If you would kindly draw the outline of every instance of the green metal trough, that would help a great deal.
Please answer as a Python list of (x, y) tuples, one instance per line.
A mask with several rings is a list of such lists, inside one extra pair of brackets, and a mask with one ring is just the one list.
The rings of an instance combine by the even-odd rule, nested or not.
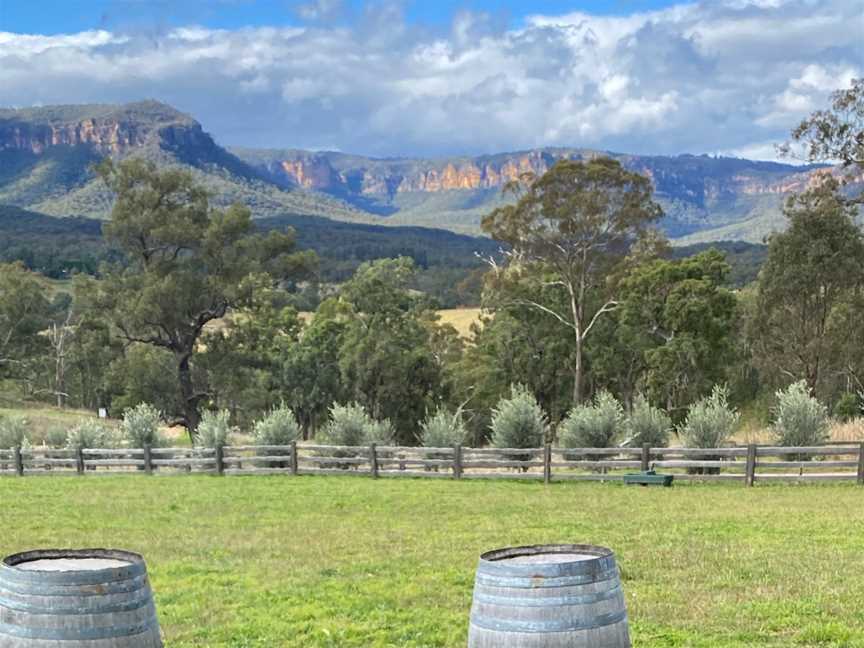
[(636, 484), (645, 486), (654, 485), (668, 487), (672, 485), (674, 479), (674, 475), (668, 474), (658, 474), (653, 470), (644, 471), (637, 473), (629, 473), (624, 475), (623, 479), (625, 484)]

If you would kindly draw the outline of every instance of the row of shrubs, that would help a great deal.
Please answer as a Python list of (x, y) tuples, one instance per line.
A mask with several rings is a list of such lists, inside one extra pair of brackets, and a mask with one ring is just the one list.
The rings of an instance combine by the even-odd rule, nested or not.
[[(740, 416), (728, 403), (728, 393), (725, 387), (715, 387), (711, 394), (691, 406), (682, 424), (676, 427), (666, 412), (651, 405), (643, 396), (637, 396), (631, 411), (626, 414), (621, 403), (606, 391), (599, 392), (591, 402), (575, 407), (554, 429), (533, 394), (525, 387), (517, 385), (512, 388), (510, 397), (500, 401), (493, 413), (491, 427), (493, 446), (508, 448), (537, 448), (548, 442), (556, 442), (566, 448), (631, 446), (665, 447), (674, 433), (685, 447), (704, 448), (720, 447), (729, 442)], [(152, 405), (141, 404), (126, 411), (118, 429), (111, 429), (94, 420), (83, 421), (60, 438), (56, 435), (47, 439), (48, 446), (74, 449), (83, 448), (165, 446), (166, 440), (160, 435), (161, 415)], [(809, 394), (804, 381), (777, 392), (777, 406), (772, 430), (779, 446), (796, 446), (816, 444), (827, 440), (830, 421), (827, 408)], [(359, 404), (335, 404), (331, 409), (329, 421), (318, 438), (321, 443), (349, 446), (394, 443), (394, 430), (389, 420), (376, 420)], [(420, 440), (425, 447), (452, 447), (465, 441), (467, 430), (461, 410), (440, 409), (422, 422)], [(256, 445), (287, 445), (301, 438), (301, 429), (291, 409), (282, 405), (254, 423), (252, 431)], [(217, 447), (227, 445), (233, 432), (229, 412), (224, 411), (204, 412), (195, 443), (202, 447)], [(27, 426), (22, 418), (0, 418), (0, 449), (28, 447)]]
[[(652, 405), (641, 395), (636, 397), (632, 410), (626, 414), (621, 404), (608, 392), (601, 390), (590, 403), (574, 407), (553, 432), (534, 395), (517, 385), (512, 391), (511, 399), (502, 402), (494, 412), (492, 424), (492, 443), (499, 447), (538, 447), (542, 442), (556, 440), (564, 448), (632, 446), (647, 444), (653, 447), (667, 447), (671, 435), (675, 434), (683, 447), (702, 448), (717, 448), (728, 444), (737, 427), (740, 417), (739, 413), (729, 405), (727, 387), (715, 386), (712, 393), (691, 405), (683, 422), (675, 427), (666, 412)], [(811, 396), (805, 382), (801, 380), (776, 393), (777, 405), (774, 412), (775, 418), (770, 430), (777, 445), (789, 447), (813, 445), (825, 442), (828, 438), (831, 420), (826, 406)]]

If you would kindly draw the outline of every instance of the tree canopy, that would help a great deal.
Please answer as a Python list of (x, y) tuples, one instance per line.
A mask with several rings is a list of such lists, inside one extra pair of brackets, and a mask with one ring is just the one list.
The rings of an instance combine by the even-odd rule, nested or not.
[(585, 341), (600, 318), (617, 307), (616, 282), (630, 253), (653, 250), (660, 239), (652, 226), (662, 215), (661, 209), (652, 199), (652, 187), (649, 179), (637, 173), (625, 170), (618, 161), (607, 158), (597, 158), (586, 162), (561, 160), (539, 179), (530, 179), (516, 204), (499, 207), (483, 219), (482, 228), (497, 240), (507, 243), (511, 248), (502, 267), (495, 266), (493, 285), (505, 285), (525, 275), (534, 275), (544, 285), (557, 288), (563, 293), (562, 308), (551, 307), (527, 296), (501, 300), (498, 307), (528, 307), (542, 311), (568, 329), (574, 344), (573, 398), (578, 404), (583, 398), (584, 363), (583, 350)]
[(313, 260), (311, 253), (295, 253), (293, 233), (271, 231), (265, 235), (254, 233), (250, 211), (239, 204), (224, 210), (211, 208), (206, 190), (196, 185), (190, 173), (176, 169), (159, 170), (153, 163), (131, 159), (116, 165), (107, 159), (99, 168), (100, 174), (116, 196), (110, 223), (105, 225), (105, 235), (127, 255), (127, 266), (104, 266), (102, 280), (96, 283), (98, 294), (97, 303), (125, 341), (150, 345), (170, 351), (176, 364), (181, 400), (181, 422), (193, 433), (200, 420), (199, 402), (208, 394), (195, 389), (190, 363), (205, 325), (226, 315), (229, 309), (249, 301), (257, 284), (253, 277), (268, 277), (278, 280), (303, 274)]

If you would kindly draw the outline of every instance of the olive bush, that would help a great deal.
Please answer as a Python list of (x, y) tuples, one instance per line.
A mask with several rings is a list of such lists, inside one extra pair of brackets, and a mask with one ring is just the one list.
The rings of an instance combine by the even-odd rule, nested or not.
[(638, 394), (634, 401), (632, 410), (627, 417), (624, 425), (629, 445), (640, 446), (647, 444), (653, 447), (664, 447), (668, 445), (669, 435), (672, 429), (672, 421), (666, 412), (659, 408), (653, 407), (644, 395)]
[(446, 408), (440, 408), (434, 414), (427, 417), (421, 424), (421, 435), (422, 445), (426, 447), (450, 448), (463, 443), (467, 433), (462, 416), (462, 411), (458, 409), (455, 413)]
[(532, 393), (524, 385), (513, 385), (510, 398), (502, 398), (492, 413), (491, 426), (492, 435), (491, 439), (494, 446), (501, 448), (539, 448), (544, 444), (548, 428), (548, 420), (541, 407)]
[(79, 423), (68, 431), (66, 439), (66, 446), (68, 449), (79, 450), (87, 448), (110, 448), (117, 445), (117, 439), (115, 434), (95, 419), (88, 419)]
[(162, 419), (161, 413), (152, 405), (145, 403), (141, 403), (124, 412), (120, 428), (121, 435), (131, 448), (158, 447), (165, 445), (165, 441), (161, 435), (159, 430)]
[(206, 411), (204, 412), (195, 437), (197, 446), (204, 448), (221, 448), (228, 444), (229, 437), (232, 431), (230, 423), (230, 413), (226, 410), (218, 411)]
[(284, 404), (269, 411), (265, 416), (254, 423), (253, 430), (256, 445), (289, 445), (301, 438), (301, 430), (293, 411)]
[(330, 419), (323, 429), (322, 440), (333, 445), (358, 446), (367, 445), (374, 443), (389, 444), (393, 442), (394, 432), (389, 420), (377, 421), (371, 417), (359, 403), (351, 403), (346, 405), (334, 404), (330, 409)]
[(784, 446), (806, 446), (818, 444), (824, 442), (828, 436), (829, 422), (828, 410), (826, 406), (810, 395), (805, 381), (799, 381), (776, 393), (777, 403), (772, 430), (779, 445)]
[(25, 448), (29, 446), (29, 440), (27, 432), (27, 423), (23, 418), (17, 417), (6, 417), (0, 416), (0, 449), (7, 450)]
[(678, 430), (678, 434), (686, 447), (699, 448), (717, 448), (726, 444), (731, 437), (739, 420), (740, 416), (737, 411), (730, 407), (728, 403), (728, 387), (719, 385), (714, 387), (710, 395), (702, 398), (690, 407), (685, 420)]
[(604, 448), (612, 446), (623, 425), (624, 418), (623, 409), (621, 405), (610, 392), (603, 390), (598, 393), (591, 403), (577, 406), (572, 409), (559, 427), (560, 442), (567, 448)]

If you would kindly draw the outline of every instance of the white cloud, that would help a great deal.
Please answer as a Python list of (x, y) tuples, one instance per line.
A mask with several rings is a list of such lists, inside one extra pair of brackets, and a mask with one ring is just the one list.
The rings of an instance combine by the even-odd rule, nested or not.
[(193, 25), (161, 34), (125, 34), (96, 31), (56, 36), (0, 34), (0, 105), (127, 101), (147, 97), (160, 98), (195, 116), (225, 144), (312, 147), (328, 141), (343, 150), (382, 155), (423, 155), (490, 152), (544, 145), (577, 145), (632, 152), (746, 151), (766, 157), (803, 115), (825, 104), (829, 92), (864, 74), (863, 13), (859, 0), (714, 0), (618, 17), (574, 13), (562, 16), (531, 16), (520, 29), (498, 29), (487, 15), (461, 12), (446, 34), (405, 23), (396, 4), (382, 3), (381, 13), (367, 13), (350, 26), (335, 20), (345, 4), (335, 0), (316, 0), (300, 7), (309, 22), (306, 27), (212, 30)]

